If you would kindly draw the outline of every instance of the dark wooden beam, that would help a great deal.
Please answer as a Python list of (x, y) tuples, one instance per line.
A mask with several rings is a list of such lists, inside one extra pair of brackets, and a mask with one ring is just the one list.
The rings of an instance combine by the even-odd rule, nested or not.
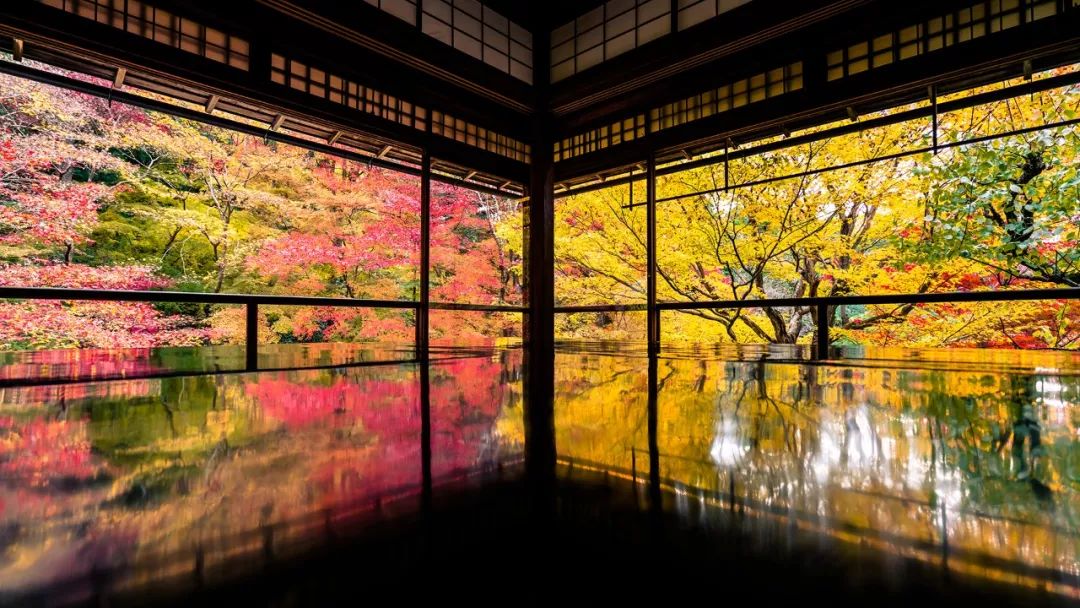
[[(797, 130), (926, 99), (928, 87), (933, 84), (940, 95), (1022, 75), (1027, 64), (1035, 70), (1044, 70), (1080, 60), (1080, 10), (1074, 9), (1053, 17), (831, 82), (825, 77), (824, 53), (843, 44), (834, 41), (812, 53), (803, 48), (789, 49), (786, 56), (775, 51), (771, 68), (802, 57), (804, 64), (804, 89), (656, 132), (647, 140), (641, 139), (557, 163), (556, 181), (587, 176), (638, 162), (654, 150), (665, 158), (677, 156), (683, 149), (695, 155), (722, 148), (726, 140), (742, 143)], [(669, 91), (688, 96), (687, 90), (701, 91), (768, 69), (748, 51), (746, 55), (736, 55), (731, 59), (745, 66), (738, 71), (721, 63), (702, 73), (686, 73), (663, 85), (637, 105), (577, 125), (569, 117), (561, 123), (560, 137), (591, 127), (610, 123), (628, 115), (648, 113), (650, 109), (677, 99)]]
[[(871, 4), (875, 0), (807, 0), (800, 2), (751, 2), (684, 31), (670, 34), (554, 84), (550, 108), (559, 116), (581, 112), (591, 106), (614, 107), (642, 96), (652, 96), (661, 91), (650, 86), (655, 83), (667, 80), (673, 76), (778, 39), (793, 40), (798, 32), (829, 20), (861, 5)], [(911, 0), (916, 3), (928, 0)]]
[[(338, 0), (254, 0), (264, 9), (275, 11), (292, 23), (310, 26), (324, 38), (338, 38), (375, 53), (382, 62), (404, 65), (424, 75), (426, 81), (438, 81), (442, 84), (497, 103), (520, 112), (530, 112), (531, 86), (524, 82), (423, 33), (420, 28), (388, 14), (364, 2), (342, 2)], [(304, 35), (301, 39), (305, 47), (320, 43), (314, 35)]]
[[(603, 4), (607, 0), (544, 0), (540, 2), (524, 2), (520, 0), (483, 0), (483, 4), (507, 17), (533, 32), (544, 31), (550, 32), (557, 27), (569, 22)], [(536, 10), (536, 4), (541, 4), (540, 10)]]
[[(62, 67), (78, 69), (78, 63), (107, 66), (110, 80), (117, 67), (127, 70), (127, 83), (131, 84), (136, 73), (174, 84), (177, 89), (193, 91), (190, 101), (204, 105), (212, 95), (256, 107), (264, 107), (280, 115), (303, 117), (325, 125), (330, 131), (355, 130), (418, 149), (429, 147), (433, 153), (478, 170), (520, 183), (528, 179), (525, 164), (442, 137), (429, 137), (425, 132), (273, 83), (269, 78), (269, 47), (257, 36), (251, 39), (251, 69), (247, 72), (34, 2), (0, 4), (0, 32), (30, 42), (27, 48), (49, 60), (62, 56), (70, 64)], [(523, 116), (468, 94), (454, 102), (453, 87), (446, 86), (438, 95), (429, 78), (426, 85), (418, 85), (424, 78), (383, 60), (370, 74), (382, 90), (408, 100), (447, 101), (448, 106), (423, 105), (429, 112), (436, 109), (519, 139), (526, 139), (528, 130), (522, 128)], [(363, 62), (363, 52), (346, 53), (347, 45), (337, 40), (335, 62), (344, 56)], [(251, 30), (240, 33), (251, 37)], [(288, 48), (274, 47), (285, 53)], [(226, 27), (215, 21), (215, 27)]]

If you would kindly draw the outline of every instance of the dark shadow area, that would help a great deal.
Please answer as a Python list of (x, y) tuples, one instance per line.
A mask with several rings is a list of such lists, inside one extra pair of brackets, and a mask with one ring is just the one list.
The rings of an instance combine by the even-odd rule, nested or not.
[[(794, 519), (760, 517), (747, 505), (706, 507), (689, 519), (670, 510), (676, 495), (665, 491), (662, 512), (639, 505), (644, 488), (605, 473), (583, 476), (560, 484), (554, 518), (535, 512), (521, 482), (493, 480), (465, 492), (444, 487), (429, 514), (415, 511), (382, 517), (379, 523), (327, 535), (328, 544), (283, 559), (271, 549), (251, 557), (236, 576), (213, 583), (203, 583), (189, 573), (167, 582), (105, 593), (110, 581), (103, 577), (94, 582), (102, 593), (83, 598), (85, 605), (354, 605), (360, 597), (407, 597), (409, 601), (467, 602), (480, 605), (626, 603), (634, 605), (677, 598), (681, 602), (751, 600), (769, 605), (793, 602), (848, 606), (929, 604), (990, 605), (1055, 605), (1068, 603), (1055, 593), (947, 572), (935, 563), (869, 547), (866, 543), (832, 540), (800, 529)], [(39, 603), (50, 603), (48, 596), (38, 596)]]

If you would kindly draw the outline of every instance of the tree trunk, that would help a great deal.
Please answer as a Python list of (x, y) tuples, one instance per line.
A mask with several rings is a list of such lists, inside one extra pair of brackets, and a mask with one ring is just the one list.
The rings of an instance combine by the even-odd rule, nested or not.
[(224, 263), (220, 262), (218, 264), (216, 284), (215, 293), (221, 293), (223, 288), (223, 284), (225, 272), (225, 267)]
[(166, 245), (163, 250), (162, 257), (168, 254), (179, 235), (182, 231), (182, 228), (176, 228), (172, 233)]

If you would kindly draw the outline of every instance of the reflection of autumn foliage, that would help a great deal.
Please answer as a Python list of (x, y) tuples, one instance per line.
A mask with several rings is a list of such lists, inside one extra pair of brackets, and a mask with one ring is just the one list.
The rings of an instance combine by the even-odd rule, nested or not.
[[(907, 555), (919, 545), (934, 547), (931, 558), (937, 559), (944, 544), (955, 553), (948, 561), (961, 567), (973, 557), (1072, 572), (1077, 568), (1077, 514), (1080, 510), (1080, 491), (1074, 471), (1077, 454), (1075, 406), (1080, 398), (1079, 379), (1056, 371), (1075, 368), (1075, 354), (961, 350), (915, 351), (882, 348), (871, 355), (895, 362), (922, 355), (924, 359), (912, 368), (845, 366), (808, 366), (712, 358), (660, 359), (658, 366), (657, 418), (660, 476), (692, 500), (734, 495), (758, 509), (799, 515), (846, 540), (873, 540), (885, 533), (884, 550)], [(559, 455), (624, 470), (646, 470), (647, 360), (560, 353), (557, 380), (556, 430)], [(642, 449), (635, 464), (628, 453), (632, 445)]]
[[(47, 379), (58, 378), (86, 380), (104, 378), (120, 378), (148, 376), (162, 369), (150, 363), (153, 349), (85, 349), (65, 350), (16, 351), (0, 354), (0, 379)], [(69, 392), (83, 395), (90, 391), (84, 383), (76, 383), (64, 388), (62, 392)], [(49, 387), (30, 387), (30, 391), (49, 391)]]
[[(420, 470), (420, 411), (417, 378), (411, 374), (395, 379), (346, 375), (336, 376), (325, 384), (296, 381), (283, 373), (246, 386), (246, 394), (255, 399), (262, 411), (294, 432), (321, 433), (330, 428), (348, 432), (355, 438), (343, 448), (315, 455), (311, 480), (329, 496), (379, 493), (404, 484), (415, 483)], [(496, 425), (507, 407), (515, 404), (521, 352), (508, 352), (496, 357), (473, 357), (441, 362), (432, 366), (430, 396), (434, 472), (439, 473), (472, 468), (497, 456), (500, 441), (520, 441), (515, 437), (501, 437)]]
[[(17, 533), (6, 539), (0, 576), (0, 592), (46, 584), (57, 578), (69, 579), (87, 574), (94, 568), (122, 562), (130, 552), (135, 536), (129, 522), (117, 522), (116, 526), (102, 527), (86, 526), (74, 535), (70, 527), (73, 515), (78, 522), (87, 513), (97, 513), (108, 496), (109, 487), (101, 459), (93, 453), (90, 430), (86, 420), (73, 418), (58, 420), (39, 412), (31, 418), (0, 416), (0, 514), (0, 526)], [(38, 526), (44, 529), (46, 542), (30, 541), (22, 530), (29, 528), (38, 534)]]
[[(17, 589), (75, 576), (118, 561), (141, 564), (162, 554), (189, 560), (195, 546), (205, 547), (208, 555), (234, 555), (242, 538), (253, 538), (266, 523), (275, 527), (275, 545), (289, 534), (310, 534), (310, 530), (284, 532), (285, 522), (321, 518), (323, 509), (365, 511), (379, 498), (386, 504), (419, 494), (422, 475), (420, 373), (414, 364), (77, 384), (0, 390), (0, 522), (20, 531), (4, 552), (18, 560), (0, 563), (0, 589)], [(517, 453), (522, 440), (520, 397), (521, 352), (513, 351), (473, 359), (435, 362), (430, 369), (432, 441), (435, 475), (491, 467), (499, 458)], [(111, 365), (103, 351), (90, 351), (96, 355), (78, 366)]]
[[(420, 482), (420, 436), (421, 422), (415, 373), (381, 375), (363, 370), (355, 373), (335, 374), (325, 384), (300, 381), (286, 374), (278, 374), (245, 386), (246, 393), (253, 398), (260, 410), (295, 434), (293, 441), (311, 443), (312, 450), (309, 457), (309, 480), (325, 504), (330, 505), (361, 496), (372, 496)], [(350, 438), (336, 445), (325, 446), (325, 435), (332, 429)]]
[(66, 480), (88, 480), (96, 474), (96, 468), (92, 461), (90, 443), (85, 423), (78, 420), (47, 420), (41, 417), (36, 417), (25, 423), (19, 423), (11, 417), (0, 418), (0, 473), (10, 482), (28, 486), (41, 486)]
[(143, 397), (160, 391), (160, 381), (144, 379), (140, 380), (126, 380), (122, 382), (92, 383), (81, 383), (32, 386), (6, 392), (1, 405), (15, 404), (26, 406), (36, 406), (64, 404), (90, 398), (113, 399), (121, 400)]
[[(634, 465), (631, 449), (647, 449), (647, 400), (648, 380), (644, 360), (609, 356), (581, 355), (577, 356), (559, 355), (556, 367), (556, 383), (558, 395), (555, 408), (556, 444), (561, 455), (599, 462), (628, 469)], [(644, 463), (637, 463), (640, 471)]]
[[(415, 393), (408, 398), (398, 398), (382, 403), (369, 401), (365, 406), (354, 413), (363, 438), (354, 445), (319, 454), (312, 463), (310, 480), (321, 492), (325, 505), (345, 502), (358, 497), (372, 497), (407, 487), (418, 488), (421, 478), (421, 417)], [(375, 390), (385, 390), (391, 387), (373, 386)], [(415, 380), (409, 383), (412, 389), (416, 389)]]
[[(0, 359), (4, 363), (0, 370), (0, 378), (109, 378), (147, 375), (159, 370), (149, 362), (152, 352), (150, 348), (117, 350), (99, 349), (64, 350), (44, 350), (21, 353), (10, 353)], [(81, 388), (85, 389), (85, 385), (77, 384), (70, 387), (77, 390)]]
[[(344, 375), (335, 377), (328, 385), (323, 386), (288, 379), (287, 374), (276, 374), (269, 378), (245, 386), (246, 393), (254, 398), (264, 412), (283, 423), (290, 429), (299, 429), (313, 424), (335, 426), (346, 425), (365, 420), (373, 411), (382, 412), (383, 408), (389, 407), (395, 411), (414, 409), (417, 397), (417, 389), (414, 378), (406, 378), (399, 381), (375, 379), (358, 380)], [(393, 424), (383, 418), (377, 417), (381, 424), (377, 428), (381, 431), (391, 431), (391, 435), (396, 435)]]
[[(193, 544), (232, 549), (238, 536), (264, 523), (311, 516), (318, 509), (419, 491), (421, 475), (420, 416), (416, 368), (403, 366), (265, 375), (101, 383), (4, 391), (0, 427), (0, 520), (31, 534), (18, 536), (8, 550), (22, 565), (0, 567), (0, 588), (13, 589), (77, 575), (119, 559), (136, 561), (160, 552), (189, 557)], [(474, 369), (487, 374), (490, 364)], [(495, 370), (491, 383), (503, 377)], [(109, 476), (98, 473), (107, 465)]]
[[(499, 446), (521, 439), (501, 436), (496, 422), (507, 414), (506, 409), (515, 407), (515, 391), (519, 391), (521, 355), (520, 351), (508, 351), (496, 357), (473, 357), (443, 362), (432, 366), (430, 395), (432, 430), (433, 473), (437, 475), (458, 470), (467, 470), (496, 459)], [(521, 416), (519, 408), (511, 411), (510, 416)]]

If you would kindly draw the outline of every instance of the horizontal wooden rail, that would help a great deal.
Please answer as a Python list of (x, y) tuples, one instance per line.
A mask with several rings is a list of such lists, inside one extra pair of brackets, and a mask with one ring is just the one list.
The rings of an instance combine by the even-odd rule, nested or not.
[[(653, 312), (710, 309), (743, 309), (789, 307), (813, 307), (817, 326), (813, 354), (815, 359), (828, 359), (831, 341), (828, 322), (830, 307), (866, 305), (908, 304), (994, 302), (1053, 300), (1080, 300), (1080, 288), (1052, 288), (1040, 289), (891, 294), (804, 297), (674, 302), (658, 302)], [(647, 304), (626, 304), (622, 305), (584, 305), (556, 306), (554, 312), (558, 314), (607, 312), (650, 312)]]
[(1052, 288), (1042, 289), (921, 293), (778, 298), (679, 302), (662, 302), (657, 304), (658, 310), (680, 310), (722, 308), (755, 308), (780, 307), (871, 305), (882, 304), (907, 304), (971, 302), (1033, 301), (1038, 300), (1071, 299), (1080, 299), (1080, 288)]
[(581, 313), (598, 312), (643, 312), (647, 311), (647, 304), (642, 303), (638, 304), (621, 304), (599, 305), (578, 305), (556, 306), (553, 311), (557, 314)]
[(528, 308), (524, 306), (502, 305), (490, 305), (461, 303), (443, 302), (431, 302), (429, 305), (430, 310), (470, 311), (477, 312), (495, 312), (524, 313), (528, 312)]
[[(168, 302), (242, 305), (246, 307), (247, 371), (258, 370), (258, 306), (263, 305), (401, 309), (418, 311), (424, 308), (421, 303), (412, 301), (337, 298), (306, 296), (86, 289), (35, 287), (5, 287), (0, 287), (0, 299), (144, 302)], [(1039, 289), (832, 296), (675, 302), (660, 302), (655, 305), (655, 312), (708, 309), (742, 309), (788, 307), (814, 307), (818, 326), (814, 354), (817, 359), (828, 359), (830, 342), (827, 319), (830, 307), (863, 305), (994, 302), (1080, 299), (1080, 288)], [(607, 312), (650, 312), (647, 304), (612, 304), (608, 305), (578, 305), (556, 306), (553, 312), (561, 314)], [(528, 313), (528, 307), (521, 306), (445, 303), (428, 303), (427, 310), (450, 310), (484, 312)]]
[(304, 296), (216, 293), (191, 292), (117, 290), (34, 287), (0, 287), (0, 299), (65, 300), (93, 301), (160, 302), (249, 305), (322, 306), (407, 309), (416, 309), (420, 306), (418, 302), (394, 300), (359, 299)]
[[(201, 304), (240, 305), (245, 307), (245, 366), (243, 371), (258, 371), (258, 334), (259, 306), (298, 306), (397, 309), (411, 310), (419, 312), (425, 308), (420, 302), (412, 301), (342, 298), (306, 296), (159, 291), (0, 286), (0, 299), (22, 300), (78, 301), (197, 303)], [(525, 313), (528, 309), (523, 306), (491, 305), (456, 303), (429, 303), (426, 310), (451, 310), (481, 312)]]

